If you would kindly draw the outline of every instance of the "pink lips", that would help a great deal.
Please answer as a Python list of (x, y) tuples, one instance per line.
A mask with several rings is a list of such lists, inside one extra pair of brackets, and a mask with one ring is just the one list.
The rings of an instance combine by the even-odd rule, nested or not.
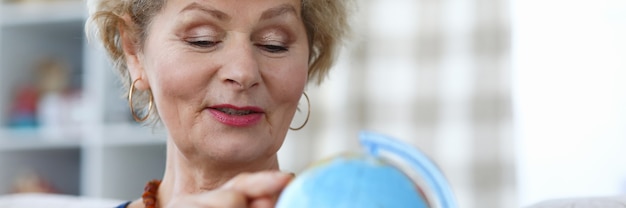
[(225, 104), (227, 105), (218, 105), (209, 107), (208, 110), (215, 119), (220, 122), (226, 125), (237, 127), (245, 127), (253, 125), (260, 121), (264, 114), (263, 110), (261, 108), (252, 106), (240, 107), (235, 106)]

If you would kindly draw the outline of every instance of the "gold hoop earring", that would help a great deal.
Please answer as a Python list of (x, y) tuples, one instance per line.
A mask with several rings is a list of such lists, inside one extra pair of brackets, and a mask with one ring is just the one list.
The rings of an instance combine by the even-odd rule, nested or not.
[(293, 130), (295, 131), (300, 130), (305, 127), (308, 122), (310, 115), (311, 110), (311, 106), (309, 98), (305, 91), (303, 93), (304, 97), (306, 98), (308, 109), (306, 118), (303, 124), (300, 126), (296, 128), (289, 127), (289, 129)]
[(149, 93), (150, 97), (149, 96), (148, 113), (144, 117), (140, 117), (136, 114), (133, 103), (132, 98), (133, 100), (133, 95), (135, 87), (134, 87), (137, 81), (142, 80), (140, 79), (135, 79), (137, 80), (133, 81), (130, 87), (128, 95), (129, 104), (132, 116), (136, 122), (142, 122), (148, 119), (151, 114), (153, 105), (153, 97), (151, 92)]

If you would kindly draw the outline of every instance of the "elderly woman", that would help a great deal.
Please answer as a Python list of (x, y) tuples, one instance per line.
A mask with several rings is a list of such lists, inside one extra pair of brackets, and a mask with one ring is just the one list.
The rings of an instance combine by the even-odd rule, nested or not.
[[(292, 174), (280, 172), (276, 153), (282, 145), (307, 83), (311, 80), (322, 81), (332, 64), (339, 43), (346, 32), (348, 2), (343, 0), (101, 0), (91, 3), (91, 15), (88, 29), (96, 33), (112, 59), (128, 92), (131, 111), (136, 120), (161, 122), (168, 131), (166, 167), (162, 181), (149, 182), (141, 199), (119, 206), (132, 208), (157, 207), (273, 207), (280, 192), (292, 178)], [(296, 130), (302, 124), (294, 124)]]

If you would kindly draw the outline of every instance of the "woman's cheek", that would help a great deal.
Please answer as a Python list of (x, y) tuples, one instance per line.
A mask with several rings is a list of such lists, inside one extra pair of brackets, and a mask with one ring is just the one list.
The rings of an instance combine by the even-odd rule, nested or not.
[(193, 64), (200, 65), (198, 61), (184, 60), (189, 58), (176, 56), (171, 56), (163, 58), (155, 64), (156, 80), (158, 80), (158, 84), (164, 96), (171, 97), (175, 97), (183, 99), (188, 99), (191, 94), (197, 94), (202, 86), (202, 78), (206, 77), (198, 67)]

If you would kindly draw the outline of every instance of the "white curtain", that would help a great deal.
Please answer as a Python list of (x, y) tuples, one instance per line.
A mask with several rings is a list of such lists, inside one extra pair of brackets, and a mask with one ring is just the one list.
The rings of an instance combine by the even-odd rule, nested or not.
[(514, 142), (512, 134), (510, 67), (510, 25), (509, 2), (505, 0), (360, 0), (358, 11), (354, 20), (354, 33), (328, 80), (320, 86), (309, 86), (308, 91), (312, 105), (310, 122), (304, 130), (289, 133), (286, 143), (279, 153), (283, 169), (299, 172), (312, 162), (341, 152), (358, 150), (357, 133), (363, 129), (377, 131), (411, 143), (432, 157), (444, 171), (452, 185), (461, 207), (482, 208), (516, 207), (515, 161)]

